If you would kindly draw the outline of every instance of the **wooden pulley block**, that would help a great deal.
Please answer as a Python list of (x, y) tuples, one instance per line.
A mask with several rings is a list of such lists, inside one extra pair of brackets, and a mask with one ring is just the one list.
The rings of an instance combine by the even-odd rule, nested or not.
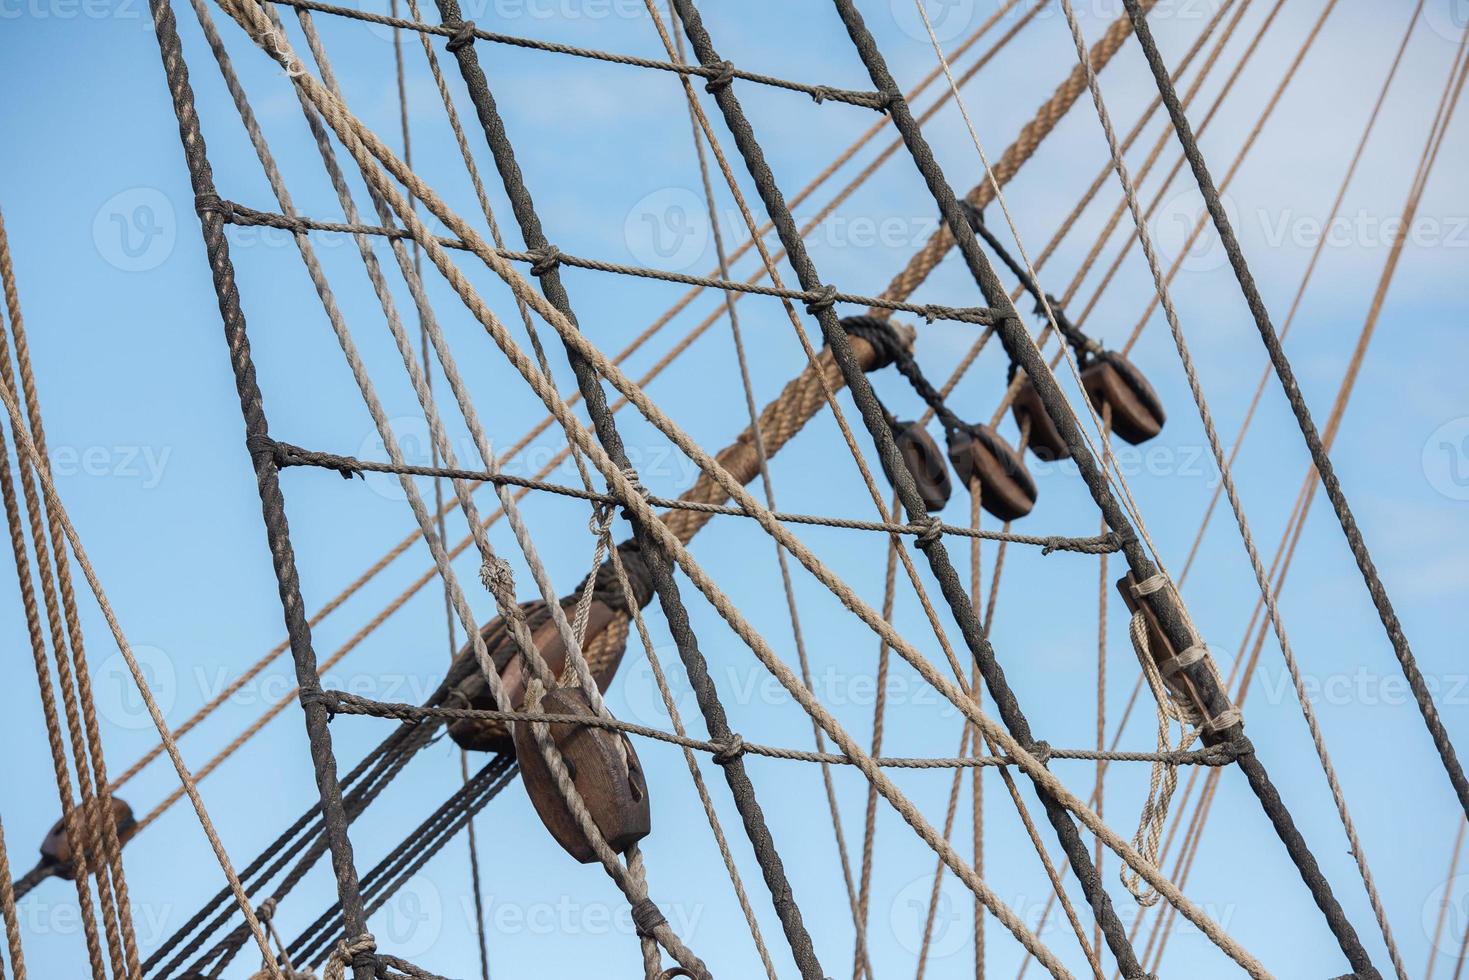
[[(53, 866), (55, 875), (67, 880), (75, 880), (76, 869), (73, 859), (74, 855), (67, 837), (63, 820), (58, 820), (49, 830), (40, 847), (43, 866)], [(132, 835), (136, 826), (136, 821), (131, 807), (120, 798), (111, 797), (109, 802), (119, 844), (124, 844)], [(89, 852), (87, 856), (87, 864), (93, 867), (98, 859)], [(82, 834), (85, 843), (85, 830)]]
[[(549, 733), (590, 816), (614, 852), (621, 853), (650, 833), (651, 817), (647, 788), (641, 765), (629, 740), (622, 732), (568, 723), (550, 724)], [(562, 795), (539, 748), (529, 722), (516, 723), (514, 742), (524, 785), (538, 815), (555, 840), (580, 863), (596, 862), (596, 854)], [(545, 714), (596, 717), (583, 691), (578, 688), (559, 688), (544, 694), (539, 707)]]
[(961, 484), (965, 486), (976, 480), (981, 488), (980, 503), (986, 511), (1003, 521), (1012, 521), (1028, 515), (1037, 502), (1038, 488), (1025, 466), (1022, 456), (988, 425), (971, 425), (964, 429), (952, 429), (948, 434), (949, 457)]
[[(629, 621), (626, 615), (597, 599), (590, 603), (587, 631), (583, 643), (583, 652), (600, 689), (605, 690), (620, 663), (626, 648)], [(523, 708), (527, 676), (525, 666), (513, 639), (501, 618), (497, 617), (480, 629), (489, 655), (498, 670), (512, 711)], [(538, 600), (520, 605), (534, 642), (551, 671), (559, 678), (566, 667), (566, 648), (545, 603)], [(479, 719), (459, 719), (448, 726), (450, 737), (462, 748), (474, 751), (507, 751), (510, 747), (509, 729), (503, 722)], [(476, 668), (456, 690), (468, 706), (479, 709), (498, 709), (483, 677)], [(576, 594), (563, 598), (562, 605), (568, 620), (574, 621)], [(470, 644), (466, 644), (457, 656), (472, 658), (474, 654)]]
[(1082, 386), (1093, 406), (1100, 416), (1105, 407), (1110, 409), (1111, 430), (1127, 442), (1136, 445), (1151, 439), (1160, 433), (1166, 419), (1161, 401), (1147, 379), (1129, 360), (1119, 353), (1104, 351), (1091, 357), (1081, 373)]
[(1012, 415), (1023, 433), (1028, 428), (1027, 448), (1040, 459), (1047, 462), (1068, 459), (1071, 453), (1046, 409), (1029, 376), (1020, 384), (1012, 405)]
[[(900, 455), (912, 475), (927, 512), (940, 512), (947, 504), (952, 492), (950, 477), (942, 453), (929, 433), (917, 422), (890, 421), (889, 425)], [(883, 471), (892, 485), (896, 482), (886, 460), (882, 460)]]

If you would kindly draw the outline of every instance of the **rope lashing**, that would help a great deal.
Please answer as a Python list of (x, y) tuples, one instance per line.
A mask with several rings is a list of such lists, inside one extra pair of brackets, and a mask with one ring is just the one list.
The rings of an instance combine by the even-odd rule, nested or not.
[[(1155, 596), (1177, 596), (1168, 577), (1160, 572), (1144, 580), (1127, 584), (1123, 594), (1133, 612), (1128, 631), (1141, 668), (1157, 704), (1157, 742), (1159, 753), (1183, 752), (1204, 733), (1214, 735), (1239, 726), (1243, 720), (1238, 708), (1232, 705), (1212, 715), (1185, 672), (1201, 664), (1218, 679), (1218, 673), (1206, 645), (1197, 636), (1187, 648), (1175, 653), (1153, 623), (1145, 600)], [(1149, 787), (1132, 844), (1150, 863), (1157, 864), (1163, 832), (1171, 801), (1177, 787), (1178, 766), (1161, 758), (1152, 764)], [(1145, 884), (1136, 871), (1124, 865), (1120, 874), (1121, 882), (1143, 907), (1154, 906), (1160, 897), (1157, 891)], [(1175, 746), (1170, 739), (1171, 723), (1177, 721), (1181, 730)], [(1241, 747), (1232, 745), (1227, 752), (1237, 758)], [(1122, 583), (1130, 583), (1130, 575)]]
[(641, 937), (651, 936), (658, 927), (666, 924), (666, 919), (659, 909), (656, 903), (650, 898), (644, 898), (631, 905), (632, 917), (636, 932)]
[(542, 247), (529, 250), (528, 254), (532, 257), (530, 272), (538, 278), (543, 277), (559, 268), (562, 261), (562, 253), (557, 246), (548, 244)]
[(332, 470), (349, 480), (354, 477), (365, 478), (362, 469), (349, 457), (309, 450), (259, 434), (253, 434), (247, 438), (247, 447), (253, 458), (269, 457), (279, 470), (295, 466), (312, 466)]
[(815, 291), (816, 295), (806, 301), (805, 308), (813, 316), (823, 311), (833, 308), (837, 301), (839, 293), (836, 287), (831, 284), (824, 284)]
[(216, 193), (212, 192), (206, 192), (195, 195), (195, 210), (201, 217), (207, 213), (213, 213), (219, 215), (224, 221), (229, 222), (233, 216), (233, 204)]
[(1016, 259), (987, 225), (982, 209), (965, 200), (960, 200), (959, 205), (972, 229), (1020, 282), (1036, 303), (1035, 314), (1043, 316), (1048, 308), (1058, 329), (1084, 362), (1086, 355), (1101, 352), (1101, 345), (1089, 337), (1067, 317), (1058, 299), (1042, 290), (1030, 271)]
[(350, 940), (340, 940), (334, 948), (327, 962), (323, 975), (323, 980), (345, 980), (345, 969), (352, 964), (359, 955), (370, 955), (376, 952), (376, 942), (372, 934), (365, 932)]
[(476, 23), (472, 20), (465, 20), (453, 26), (453, 32), (446, 45), (446, 50), (451, 53), (456, 52), (465, 47), (474, 43), (476, 39)]
[(926, 549), (931, 547), (941, 539), (944, 532), (943, 521), (935, 515), (929, 515), (925, 517), (917, 519), (913, 523), (923, 528), (916, 537), (915, 546), (921, 549)]
[[(716, 72), (710, 76), (705, 86), (706, 91), (712, 94), (728, 87), (733, 81), (736, 76), (735, 66), (731, 61), (725, 60), (715, 66), (708, 66)], [(831, 94), (830, 90), (826, 89), (822, 99), (829, 98)]]
[(719, 747), (712, 757), (712, 761), (720, 765), (728, 765), (744, 755), (747, 750), (742, 736), (737, 732), (731, 732), (727, 739), (719, 743)]

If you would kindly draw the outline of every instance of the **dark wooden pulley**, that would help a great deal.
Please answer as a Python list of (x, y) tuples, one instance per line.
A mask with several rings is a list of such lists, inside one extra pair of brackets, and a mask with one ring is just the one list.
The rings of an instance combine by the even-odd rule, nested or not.
[[(942, 453), (934, 440), (919, 423), (890, 420), (889, 425), (901, 457), (912, 476), (927, 511), (931, 513), (941, 511), (947, 504), (952, 492), (950, 477)], [(885, 458), (881, 463), (889, 482), (895, 484), (894, 476)]]
[[(549, 733), (588, 812), (614, 852), (621, 853), (650, 833), (651, 818), (647, 787), (641, 766), (630, 742), (622, 732), (570, 723), (549, 724)], [(528, 722), (516, 723), (514, 743), (524, 785), (538, 815), (555, 840), (580, 863), (596, 862), (596, 853), (555, 782)], [(539, 707), (545, 714), (596, 717), (583, 691), (577, 688), (559, 688), (544, 694)]]
[(1122, 353), (1103, 351), (1090, 357), (1081, 372), (1082, 386), (1094, 408), (1100, 414), (1109, 407), (1112, 431), (1129, 443), (1135, 445), (1150, 440), (1160, 433), (1167, 418), (1160, 399), (1144, 375)]
[(1020, 384), (1012, 405), (1012, 415), (1023, 433), (1028, 431), (1026, 446), (1040, 459), (1048, 462), (1068, 459), (1071, 454), (1033, 384), (1028, 374)]
[(950, 460), (961, 484), (965, 486), (976, 480), (981, 488), (980, 504), (985, 510), (1003, 521), (1011, 521), (1029, 515), (1037, 500), (1038, 489), (1020, 454), (992, 428), (986, 425), (971, 425), (950, 430), (947, 435)]
[[(586, 635), (582, 647), (593, 676), (604, 690), (618, 667), (626, 648), (629, 620), (627, 615), (599, 600), (591, 601)], [(497, 617), (480, 629), (488, 652), (500, 675), (512, 711), (523, 708), (527, 676), (517, 647), (502, 619)], [(551, 671), (559, 677), (566, 667), (566, 648), (544, 601), (536, 600), (520, 605), (534, 642)], [(510, 747), (509, 731), (502, 721), (468, 718), (455, 721), (448, 726), (450, 737), (462, 748), (473, 751), (507, 751)], [(499, 709), (477, 667), (456, 688), (458, 699), (477, 709)], [(575, 593), (561, 600), (569, 621), (574, 618)], [(467, 643), (457, 656), (473, 658), (472, 648)]]
[[(67, 880), (74, 880), (77, 871), (72, 850), (65, 829), (64, 820), (58, 820), (49, 830), (40, 847), (41, 865), (50, 869), (50, 873)], [(119, 844), (125, 844), (135, 831), (136, 821), (131, 807), (119, 797), (109, 797), (109, 802)], [(86, 856), (88, 867), (95, 867), (98, 857), (88, 852)]]

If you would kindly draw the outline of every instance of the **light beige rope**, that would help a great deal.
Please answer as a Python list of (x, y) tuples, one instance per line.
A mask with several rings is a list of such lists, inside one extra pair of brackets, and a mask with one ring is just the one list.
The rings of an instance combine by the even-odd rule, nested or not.
[[(114, 972), (125, 963), (128, 975), (137, 975), (141, 970), (130, 902), (121, 860), (121, 847), (106, 788), (109, 780), (71, 573), (61, 529), (49, 506), (38, 507), (30, 477), (22, 468), (22, 486), (26, 493), (38, 569), (53, 634), (53, 644), (76, 764), (86, 838), (97, 860), (98, 889), (107, 933), (115, 951)], [(17, 368), (20, 381), (19, 390), (42, 466), (50, 466), (41, 411), (6, 227), (0, 214), (0, 273), (17, 364), (12, 368), (8, 343), (0, 332), (0, 378), (15, 393)], [(49, 532), (49, 544), (40, 524), (43, 510)]]
[[(385, 163), (433, 213), (465, 238), (475, 252), (561, 334), (562, 338), (591, 362), (703, 467), (716, 473), (742, 506), (767, 522), (770, 514), (650, 404), (602, 354), (535, 292), (424, 186), (308, 72), (294, 76), (363, 167), (369, 179), (391, 203), (415, 236), (429, 240), (426, 229), (368, 158), (369, 151)], [(679, 542), (660, 522), (567, 408), (550, 394), (543, 379), (434, 241), (424, 240), (425, 250), (516, 367), (633, 510), (660, 537), (684, 569), (780, 679), (810, 711), (815, 709), (827, 730), (892, 800), (901, 800), (900, 811), (934, 843), (937, 836), (891, 784), (780, 661), (706, 576)], [(286, 40), (253, 8), (228, 0), (224, 5), (267, 52), (293, 65)], [(1061, 976), (1068, 975), (1010, 911), (1001, 904), (946, 845), (942, 845), (973, 888), (982, 893), (1022, 941)], [(766, 526), (805, 563), (814, 559), (779, 527)], [(952, 699), (959, 693), (929, 668), (928, 673)], [(904, 642), (904, 655), (923, 659)]]
[[(614, 467), (580, 422), (551, 393), (541, 376), (369, 157), (376, 157), (516, 292), (525, 295), (528, 303), (651, 420), (700, 466), (716, 475), (730, 494), (869, 625), (916, 667), (925, 678), (1006, 748), (1045, 788), (1051, 791), (1130, 863), (1143, 866), (1139, 870), (1210, 937), (1232, 949), (1253, 975), (1266, 976), (1262, 967), (1230, 941), (1214, 923), (1166, 881), (1007, 734), (979, 712), (917, 652), (772, 519), (771, 515), (651, 402), (576, 329), (548, 305), (426, 186), (306, 71), (293, 76), (297, 85), (307, 92), (373, 183), (423, 243), (429, 256), (513, 364), (606, 477), (613, 488), (668, 547), (680, 566), (766, 665), (808, 711), (816, 714), (832, 737), (931, 844), (942, 851), (967, 884), (988, 899), (1026, 945), (1035, 951), (1035, 940), (931, 828), (777, 657), (675, 538), (653, 515), (622, 473)], [(269, 54), (293, 66), (288, 44), (255, 9), (237, 0), (225, 0), (225, 7)]]
[[(12, 880), (12, 875), (4, 833), (3, 819), (0, 819), (0, 916), (4, 922), (9, 956), (15, 980), (26, 980), (27, 975), (19, 925), (19, 920)], [(0, 958), (0, 980), (5, 978), (4, 961)]]
[[(985, 178), (966, 195), (965, 200), (981, 210), (994, 199), (995, 190), (1013, 178), (1030, 158), (1085, 89), (1084, 75), (1075, 68), (1023, 128), (1015, 141), (1002, 154), (993, 168), (989, 168)], [(885, 299), (907, 298), (921, 284), (956, 243), (946, 225), (935, 231), (923, 248), (894, 279), (881, 296)], [(1125, 13), (1111, 24), (1093, 52), (1095, 64), (1104, 66), (1120, 48), (1131, 32), (1130, 22)], [(1151, 9), (1158, 0), (1142, 0), (1143, 11)], [(884, 316), (884, 311), (875, 308), (869, 312)]]
[[(193, 779), (162, 714), (108, 600), (77, 533), (60, 500), (49, 472), (40, 462), (38, 451), (25, 431), (20, 409), (13, 392), (0, 384), (0, 396), (10, 417), (18, 451), (38, 476), (41, 490), (62, 528), (78, 566), (82, 571), (132, 676), (137, 688), (194, 809), (199, 821), (248, 925), (263, 955), (270, 957), (269, 944), (201, 798)], [(273, 980), (279, 977), (277, 973), (272, 973)]]
[[(1381, 933), (1400, 980), (1408, 979), (1364, 852), (1287, 635), (1271, 583), (1262, 564), (1230, 468), (1218, 436), (1198, 375), (1144, 218), (1129, 171), (1121, 155), (1095, 71), (1089, 62), (1086, 46), (1070, 0), (1061, 0), (1076, 46), (1078, 58), (1086, 72), (1089, 87), (1129, 209), (1178, 353), (1241, 537), (1305, 717), (1315, 749)], [(1313, 37), (1335, 7), (1336, 0), (1329, 1), (1313, 29)], [(1153, 844), (1161, 827), (1161, 820), (1156, 820), (1148, 841)], [(1170, 773), (1175, 784), (1177, 769)]]

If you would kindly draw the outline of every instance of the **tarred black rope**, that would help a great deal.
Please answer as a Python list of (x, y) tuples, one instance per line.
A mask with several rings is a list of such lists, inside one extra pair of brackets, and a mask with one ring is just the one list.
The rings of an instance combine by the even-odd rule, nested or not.
[[(839, 291), (825, 292), (790, 290), (752, 282), (697, 275), (582, 257), (562, 252), (553, 245), (544, 249), (521, 251), (494, 247), (495, 254), (510, 261), (530, 263), (532, 274), (538, 277), (553, 264), (562, 264), (592, 271), (799, 301), (803, 303), (820, 302), (830, 295), (836, 302), (867, 308), (877, 308), (920, 315), (930, 323), (941, 319), (987, 326), (994, 318), (987, 308), (952, 307), (939, 304), (918, 304)], [(297, 233), (320, 231), (336, 234), (367, 235), (392, 240), (412, 240), (414, 236), (406, 229), (380, 225), (322, 220), (305, 216), (262, 211), (231, 201), (217, 199), (210, 204), (228, 223), (244, 227), (269, 227)], [(435, 242), (446, 248), (467, 250), (469, 245), (457, 238), (436, 235)]]
[(1357, 523), (1269, 315), (1188, 120), (1161, 57), (1145, 17), (1134, 0), (1124, 2), (1162, 98), (1269, 356), (1310, 452), (1314, 466), (1332, 506), (1446, 772), (1467, 818), (1469, 815), (1469, 783), (1433, 699)]
[[(1035, 744), (1029, 724), (995, 657), (967, 593), (940, 537), (920, 542), (931, 569), (992, 694), (1003, 723), (1023, 746)], [(829, 309), (815, 312), (823, 332), (903, 505), (913, 520), (927, 512), (912, 475), (899, 453), (880, 404), (853, 353), (846, 331)], [(716, 99), (803, 289), (815, 288), (821, 281), (737, 96), (730, 89), (716, 93)], [(1053, 796), (1041, 791), (1041, 800), (1126, 977), (1143, 975), (1127, 935), (1096, 872), (1087, 847), (1066, 809)], [(948, 197), (944, 215), (962, 243), (966, 235), (973, 255), (984, 265), (990, 288), (982, 282), (987, 303), (999, 313), (997, 326), (1008, 352), (1027, 344), (1035, 361), (1041, 360), (1005, 292), (978, 251), (975, 239), (930, 155), (926, 178), (936, 176)], [(889, 111), (912, 152), (917, 126), (852, 5), (839, 2), (838, 9), (861, 50), (877, 89), (891, 94)], [(674, 0), (694, 50), (705, 66), (720, 60), (693, 0)], [(1112, 526), (1132, 530), (1124, 521)], [(1073, 422), (1071, 433), (1080, 441)]]
[[(319, 689), (317, 662), (306, 617), (282, 496), (274, 463), (258, 455), (251, 456), (297, 679), (326, 838), (330, 848), (346, 931), (354, 937), (367, 931), (325, 710), (304, 697)], [(245, 436), (268, 436), (268, 426), (255, 373), (222, 216), (208, 205), (198, 211), (245, 426)], [(177, 120), (195, 199), (206, 205), (217, 197), (170, 0), (150, 0), (158, 44)], [(372, 980), (375, 972), (368, 959), (359, 956), (352, 966), (355, 980)]]
[[(822, 980), (824, 975), (742, 757), (721, 767), (798, 969), (805, 980)], [(732, 734), (725, 710), (681, 598), (667, 553), (650, 530), (637, 520), (632, 521), (635, 537), (711, 739), (728, 743)], [(546, 248), (549, 244), (473, 44), (454, 53), (526, 245), (532, 250)], [(567, 343), (568, 358), (598, 439), (613, 464), (625, 472), (633, 472), (598, 375), (582, 355)], [(557, 266), (544, 267), (538, 277), (545, 298), (573, 324), (577, 323)], [(458, 0), (435, 0), (442, 22), (451, 30), (463, 20)], [(718, 99), (729, 97), (735, 86), (725, 85), (716, 89)], [(730, 67), (719, 62), (712, 78), (723, 79)], [(802, 282), (806, 290), (819, 291), (823, 284)]]
[[(439, 835), (465, 813), (478, 813), (503, 786), (514, 778), (516, 768), (513, 754), (495, 754), (470, 780), (459, 787), (362, 877), (363, 894), (370, 916), (374, 908), (373, 902), (389, 899), (398, 888), (388, 890), (404, 867), (426, 849), (426, 843)], [(326, 951), (321, 947), (342, 937), (332, 926), (340, 908), (334, 903), (306, 928), (286, 949), (293, 962), (309, 963)]]
[(1081, 359), (1101, 350), (1100, 345), (1088, 336), (1069, 319), (1058, 298), (1044, 293), (1030, 271), (1015, 258), (985, 222), (982, 210), (962, 198), (959, 204), (971, 227), (985, 242), (990, 249), (1017, 278), (1036, 304), (1035, 313), (1043, 315), (1048, 308), (1060, 333)]
[(881, 93), (846, 90), (818, 84), (814, 85), (741, 70), (729, 63), (709, 67), (685, 65), (481, 30), (469, 21), (447, 21), (442, 25), (431, 25), (414, 20), (390, 16), (316, 0), (277, 0), (284, 5), (384, 26), (450, 38), (447, 50), (456, 55), (475, 46), (471, 41), (483, 41), (631, 66), (707, 78), (710, 92), (730, 84), (736, 79), (804, 94), (818, 104), (831, 101), (879, 111), (886, 110), (887, 100)]

